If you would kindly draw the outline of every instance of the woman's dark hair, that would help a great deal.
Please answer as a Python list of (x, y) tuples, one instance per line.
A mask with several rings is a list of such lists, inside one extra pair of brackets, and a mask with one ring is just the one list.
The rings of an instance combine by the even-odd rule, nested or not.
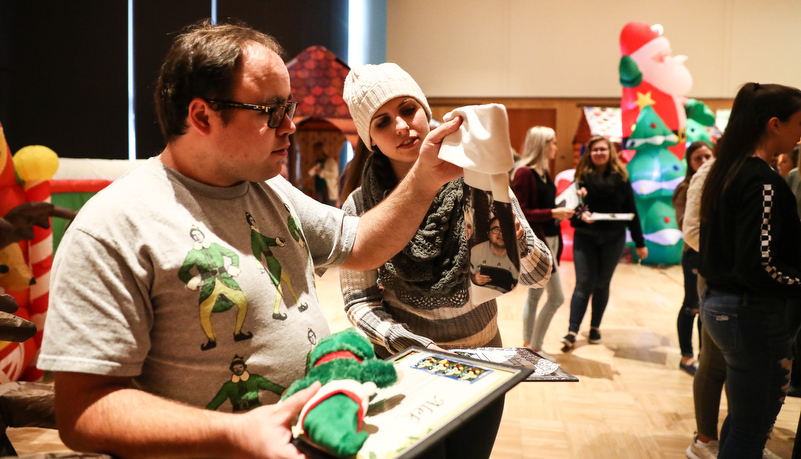
[(729, 120), (724, 133), (715, 146), (716, 158), (705, 182), (702, 195), (700, 213), (702, 221), (706, 219), (722, 199), (731, 181), (737, 174), (747, 158), (753, 154), (764, 136), (770, 119), (775, 118), (783, 122), (787, 122), (792, 115), (801, 110), (801, 89), (774, 84), (762, 84), (749, 82), (742, 86), (735, 98)]
[(689, 182), (692, 177), (697, 171), (692, 169), (691, 162), (691, 158), (693, 153), (699, 149), (705, 147), (709, 148), (711, 152), (713, 147), (710, 143), (704, 140), (697, 140), (688, 146), (685, 153), (686, 169), (686, 175), (684, 181)]
[(362, 140), (359, 138), (353, 157), (346, 165), (340, 177), (340, 182), (342, 185), (340, 191), (339, 202), (340, 206), (355, 189), (361, 186), (364, 167), (367, 159), (371, 153)]
[[(242, 52), (248, 42), (254, 42), (263, 45), (278, 55), (283, 57), (283, 49), (272, 37), (242, 24), (226, 24), (214, 25), (207, 19), (190, 26), (183, 30), (174, 41), (161, 68), (154, 96), (155, 104), (159, 122), (165, 141), (168, 143), (185, 134), (189, 103), (195, 98), (216, 99), (230, 99), (233, 92), (233, 79), (240, 67)], [(227, 122), (226, 111), (222, 115), (223, 122)]]
[(395, 174), (391, 164), (389, 158), (385, 155), (376, 147), (374, 152), (370, 151), (361, 139), (359, 139), (352, 159), (345, 167), (340, 179), (343, 183), (340, 193), (340, 205), (345, 202), (348, 196), (357, 188), (362, 185), (365, 165), (370, 155), (373, 155), (373, 170), (379, 182), (386, 185), (389, 189), (394, 189), (398, 183), (398, 179)]

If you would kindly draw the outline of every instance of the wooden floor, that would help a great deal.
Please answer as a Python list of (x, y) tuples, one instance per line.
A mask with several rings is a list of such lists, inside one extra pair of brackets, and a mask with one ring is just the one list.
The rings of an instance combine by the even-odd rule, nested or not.
[[(692, 378), (678, 369), (680, 357), (676, 332), (676, 318), (683, 297), (682, 274), (679, 266), (663, 268), (625, 263), (619, 265), (612, 283), (610, 300), (601, 328), (604, 343), (590, 346), (586, 339), (589, 317), (585, 318), (576, 348), (571, 354), (561, 354), (559, 339), (567, 332), (569, 301), (574, 285), (573, 263), (565, 262), (560, 269), (567, 301), (556, 314), (546, 337), (544, 348), (567, 371), (579, 377), (579, 383), (522, 383), (507, 394), (504, 416), (492, 459), (553, 458), (683, 458), (695, 428), (692, 394)], [(522, 312), (526, 290), (520, 287), (499, 299), (501, 329), (505, 346), (519, 346), (522, 342)], [(801, 406), (801, 399), (789, 397), (780, 414), (768, 447), (782, 458), (790, 458)], [(331, 270), (317, 281), (320, 297), (333, 332), (350, 326), (343, 312), (337, 270)], [(20, 455), (46, 451), (66, 451), (54, 432), (40, 429), (9, 429), (9, 437)], [(720, 420), (726, 416), (725, 395), (721, 404)], [(697, 335), (693, 345), (697, 351)]]

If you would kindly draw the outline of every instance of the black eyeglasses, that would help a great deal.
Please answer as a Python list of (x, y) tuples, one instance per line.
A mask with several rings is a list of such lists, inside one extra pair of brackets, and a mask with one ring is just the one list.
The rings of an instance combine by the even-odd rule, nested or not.
[(268, 106), (249, 104), (230, 101), (210, 99), (204, 99), (207, 103), (216, 105), (221, 108), (236, 108), (253, 110), (263, 112), (269, 116), (268, 123), (268, 127), (275, 128), (279, 127), (283, 122), (285, 117), (293, 118), (298, 104), (298, 102), (288, 102), (282, 105), (272, 105)]

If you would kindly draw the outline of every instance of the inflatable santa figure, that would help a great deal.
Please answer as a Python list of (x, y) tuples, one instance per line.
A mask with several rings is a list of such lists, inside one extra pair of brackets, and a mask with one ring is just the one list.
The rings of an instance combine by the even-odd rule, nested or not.
[(638, 21), (634, 21), (625, 25), (620, 34), (620, 47), (622, 56), (619, 67), (620, 81), (623, 88), (621, 107), (623, 146), (631, 135), (641, 110), (644, 106), (652, 106), (663, 122), (678, 138), (677, 144), (669, 148), (679, 159), (683, 159), (686, 139), (685, 133), (686, 117), (684, 106), (687, 100), (684, 96), (692, 89), (692, 78), (684, 63), (687, 56), (673, 56), (669, 42), (662, 34), (662, 27)]

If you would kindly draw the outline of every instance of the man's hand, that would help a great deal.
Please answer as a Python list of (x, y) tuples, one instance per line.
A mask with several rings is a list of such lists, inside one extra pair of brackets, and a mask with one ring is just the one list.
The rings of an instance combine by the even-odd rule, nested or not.
[(492, 280), (491, 276), (478, 273), (473, 273), (471, 276), (474, 284), (482, 286), (488, 283)]
[(638, 256), (641, 260), (647, 258), (648, 256), (648, 248), (646, 247), (636, 247), (636, 252)]
[(302, 459), (306, 457), (291, 443), (292, 437), (291, 428), (296, 416), (307, 402), (314, 396), (321, 386), (320, 382), (315, 382), (309, 387), (294, 394), (283, 401), (273, 405), (263, 406), (246, 413), (237, 416), (238, 424), (235, 430), (239, 435), (236, 441), (242, 448), (241, 457), (280, 459)]
[(178, 403), (131, 387), (131, 378), (106, 376), (66, 372), (55, 372), (55, 404), (56, 418), (61, 438), (68, 447), (76, 451), (101, 452), (132, 458), (175, 458), (206, 457), (303, 459), (302, 455), (292, 443), (291, 425), (296, 415), (321, 386), (318, 382), (278, 404), (264, 406), (242, 414), (224, 413)]
[(442, 124), (430, 132), (426, 137), (421, 147), (419, 156), (415, 164), (414, 168), (426, 184), (435, 187), (434, 193), (440, 189), (443, 185), (463, 175), (462, 168), (451, 163), (439, 159), (438, 156), (443, 140), (447, 135), (457, 131), (462, 122), (461, 117), (457, 117), (452, 120)]

